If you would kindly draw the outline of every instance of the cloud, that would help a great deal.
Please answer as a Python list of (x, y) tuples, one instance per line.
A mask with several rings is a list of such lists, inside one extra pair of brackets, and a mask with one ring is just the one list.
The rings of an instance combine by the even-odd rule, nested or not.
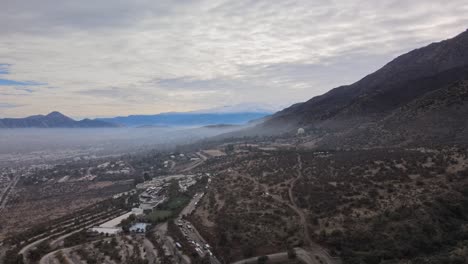
[(368, 1), (288, 0), (281, 1), (259, 0), (198, 0), (156, 1), (148, 0), (126, 1), (105, 0), (97, 1), (50, 0), (36, 1), (17, 0), (4, 2), (0, 11), (0, 59), (0, 74), (7, 76), (3, 80), (35, 80), (40, 84), (33, 87), (39, 91), (26, 96), (9, 95), (8, 100), (25, 106), (3, 111), (5, 115), (19, 116), (59, 110), (78, 116), (119, 115), (203, 109), (245, 102), (269, 103), (280, 107), (294, 102), (303, 101), (337, 86), (353, 82), (382, 66), (391, 59), (414, 48), (451, 37), (465, 30), (468, 23), (468, 3), (463, 0), (442, 1), (430, 0), (415, 0), (410, 2), (401, 0)]
[(15, 108), (23, 106), (21, 105), (15, 104), (5, 103), (0, 102), (0, 108)]

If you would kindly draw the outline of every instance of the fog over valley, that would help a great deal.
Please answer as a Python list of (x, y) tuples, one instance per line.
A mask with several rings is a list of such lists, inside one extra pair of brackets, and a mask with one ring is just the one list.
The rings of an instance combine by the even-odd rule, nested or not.
[(120, 155), (133, 152), (155, 149), (161, 150), (169, 150), (178, 145), (189, 144), (201, 139), (206, 138), (240, 129), (240, 126), (223, 126), (219, 127), (212, 126), (208, 127), (178, 127), (174, 128), (166, 127), (113, 128), (53, 128), (39, 129), (35, 128), (17, 129), (0, 129), (0, 166), (4, 166), (16, 164), (32, 164), (83, 157), (89, 158), (93, 156), (100, 157), (108, 155)]

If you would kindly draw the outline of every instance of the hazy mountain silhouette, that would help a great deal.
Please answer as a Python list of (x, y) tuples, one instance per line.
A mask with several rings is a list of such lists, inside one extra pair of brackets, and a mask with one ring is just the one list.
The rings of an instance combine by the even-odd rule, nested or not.
[(265, 112), (237, 112), (215, 113), (181, 112), (183, 113), (164, 113), (153, 115), (134, 115), (110, 118), (101, 118), (97, 120), (119, 124), (130, 127), (153, 126), (200, 126), (224, 124), (244, 124), (252, 120), (263, 118), (271, 113)]
[(111, 123), (103, 121), (97, 120), (84, 119), (79, 121), (76, 121), (66, 116), (59, 112), (55, 111), (45, 115), (36, 115), (23, 118), (8, 118), (0, 119), (0, 128), (92, 128), (113, 127), (117, 127), (118, 125)]

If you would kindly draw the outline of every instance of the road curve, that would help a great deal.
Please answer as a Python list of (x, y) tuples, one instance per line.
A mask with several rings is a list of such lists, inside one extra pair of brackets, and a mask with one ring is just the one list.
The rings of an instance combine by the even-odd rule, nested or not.
[[(312, 256), (310, 252), (307, 251), (302, 248), (296, 247), (294, 250), (296, 254), (297, 259), (298, 259), (307, 264), (321, 264), (323, 263), (319, 261), (320, 257)], [(280, 253), (275, 253), (267, 255), (268, 259), (268, 263), (282, 263), (288, 260), (288, 252), (278, 252)], [(258, 263), (258, 258), (261, 256), (258, 256), (250, 258), (234, 262), (231, 264), (253, 264)]]

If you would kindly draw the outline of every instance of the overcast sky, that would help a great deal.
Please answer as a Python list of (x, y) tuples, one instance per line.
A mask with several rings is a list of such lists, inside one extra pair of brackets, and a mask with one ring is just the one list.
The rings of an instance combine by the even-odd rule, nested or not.
[(455, 36), (468, 28), (468, 0), (437, 1), (433, 0), (367, 0), (309, 0), (299, 1), (277, 0), (176, 0), (134, 0), (130, 1), (106, 0), (0, 0), (0, 117), (18, 117), (57, 110), (74, 117), (92, 117), (194, 110), (246, 103), (278, 109), (323, 93), (339, 85), (351, 83), (378, 69), (394, 57), (418, 47)]

